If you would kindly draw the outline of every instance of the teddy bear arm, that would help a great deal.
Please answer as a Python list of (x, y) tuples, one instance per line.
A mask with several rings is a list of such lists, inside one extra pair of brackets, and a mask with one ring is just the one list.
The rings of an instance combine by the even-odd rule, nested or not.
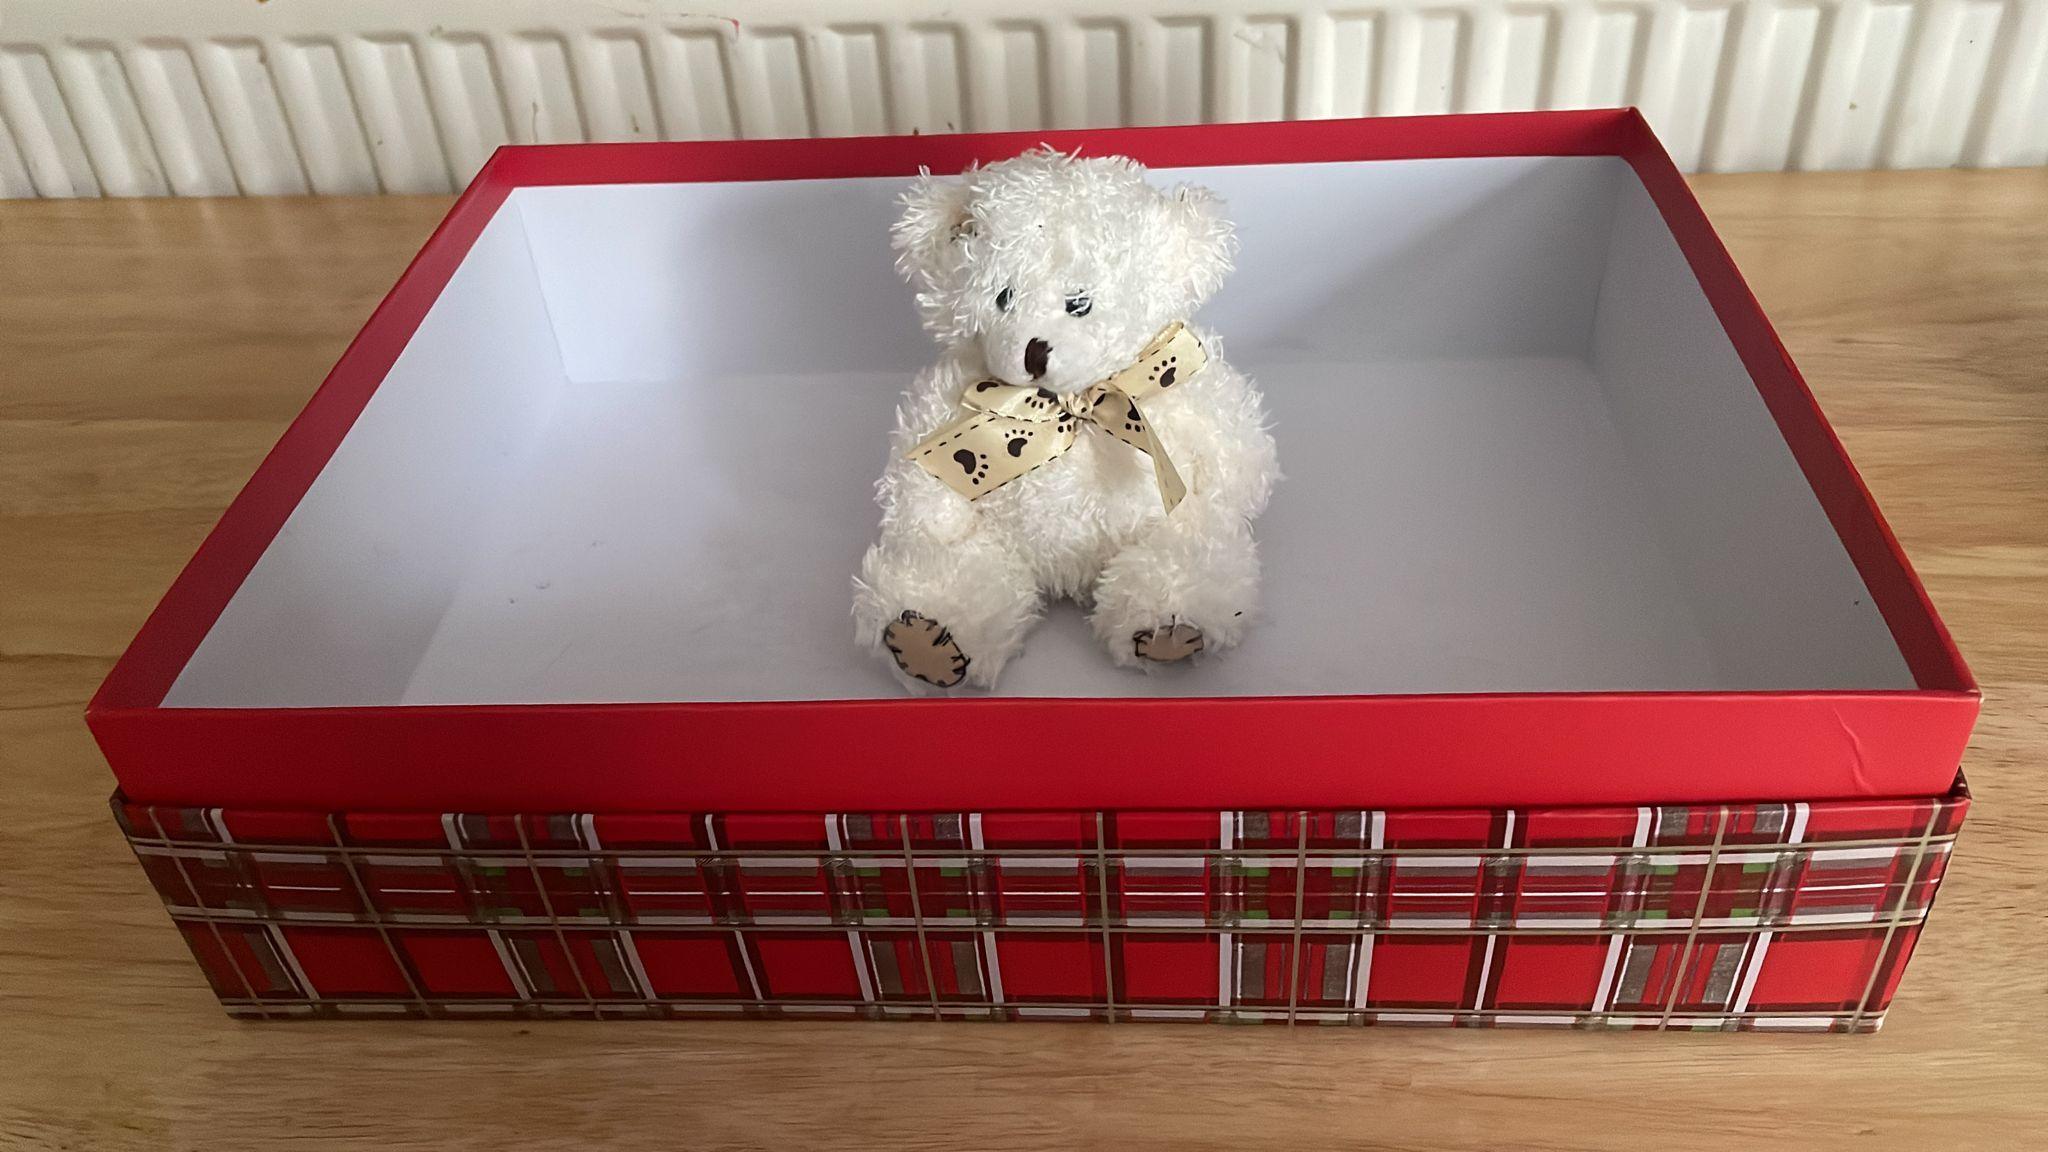
[(1172, 404), (1152, 413), (1160, 435), (1189, 490), (1188, 498), (1214, 514), (1250, 518), (1262, 512), (1279, 473), (1275, 444), (1267, 426), (1262, 400), (1249, 381), (1227, 363), (1215, 362)]
[(1220, 363), (1204, 391), (1177, 398), (1200, 403), (1165, 410), (1159, 428), (1189, 491), (1173, 512), (1155, 521), (1107, 560), (1096, 588), (1092, 627), (1115, 663), (1130, 665), (1155, 662), (1161, 636), (1198, 636), (1198, 651), (1215, 652), (1234, 646), (1245, 633), (1258, 608), (1260, 562), (1250, 523), (1264, 508), (1279, 472), (1274, 441), (1266, 429), (1261, 399), (1244, 378)]
[(977, 506), (911, 460), (898, 459), (891, 462), (877, 486), (877, 499), (883, 510), (882, 527), (885, 534), (896, 531), (916, 531), (939, 543), (958, 542), (983, 529), (984, 525)]
[(1262, 513), (1279, 474), (1275, 446), (1269, 433), (1253, 422), (1231, 426), (1208, 426), (1167, 442), (1189, 491), (1181, 507), (1187, 511), (1185, 518), (1179, 509), (1154, 529), (1167, 531), (1177, 522), (1215, 518), (1249, 520)]

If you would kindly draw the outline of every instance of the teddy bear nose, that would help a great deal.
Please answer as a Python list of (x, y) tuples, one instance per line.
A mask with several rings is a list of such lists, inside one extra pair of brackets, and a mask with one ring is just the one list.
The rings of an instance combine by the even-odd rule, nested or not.
[(1033, 338), (1028, 341), (1025, 351), (1024, 366), (1030, 378), (1035, 380), (1043, 377), (1047, 370), (1047, 365), (1051, 347), (1044, 339)]

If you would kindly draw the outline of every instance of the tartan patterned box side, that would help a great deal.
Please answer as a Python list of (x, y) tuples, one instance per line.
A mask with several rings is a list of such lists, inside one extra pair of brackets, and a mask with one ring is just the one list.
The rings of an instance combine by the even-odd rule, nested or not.
[(1961, 780), (1940, 798), (1719, 806), (1469, 811), (433, 815), (289, 813), (113, 805), (118, 820), (221, 1002), (236, 1016), (924, 1017), (1867, 1032), (1878, 1028), (1926, 918), (1970, 800)]

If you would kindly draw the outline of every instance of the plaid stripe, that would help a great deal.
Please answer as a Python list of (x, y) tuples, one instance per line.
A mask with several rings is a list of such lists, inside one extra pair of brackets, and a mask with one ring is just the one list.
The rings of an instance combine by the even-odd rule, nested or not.
[(1247, 812), (481, 815), (268, 813), (114, 805), (118, 820), (219, 998), (236, 1015), (792, 1016), (1149, 1019), (1304, 1023), (1868, 1031), (1878, 1027), (1933, 901), (1969, 798), (1960, 782), (1949, 796), (1921, 800), (1509, 812)]

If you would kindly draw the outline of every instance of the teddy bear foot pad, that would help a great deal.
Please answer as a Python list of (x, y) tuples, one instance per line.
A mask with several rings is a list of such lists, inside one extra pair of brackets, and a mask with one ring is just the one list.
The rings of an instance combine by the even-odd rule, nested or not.
[(898, 666), (906, 675), (938, 687), (955, 687), (964, 680), (970, 658), (964, 655), (947, 630), (937, 622), (911, 611), (907, 611), (885, 628), (883, 640)]
[(1133, 637), (1136, 655), (1142, 659), (1157, 663), (1172, 663), (1185, 660), (1203, 651), (1205, 642), (1201, 629), (1189, 624), (1174, 624), (1163, 628), (1140, 630)]

